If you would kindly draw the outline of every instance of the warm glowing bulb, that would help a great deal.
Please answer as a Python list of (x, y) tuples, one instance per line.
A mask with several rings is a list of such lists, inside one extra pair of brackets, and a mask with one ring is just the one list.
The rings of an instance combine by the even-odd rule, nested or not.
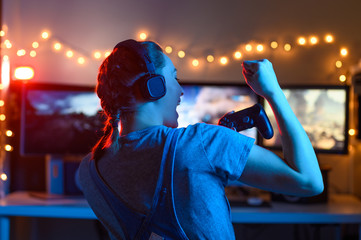
[(13, 136), (13, 132), (11, 130), (7, 130), (6, 133), (7, 138), (8, 137), (12, 137)]
[(79, 57), (77, 60), (78, 63), (82, 65), (83, 64), (85, 63), (85, 58), (83, 57)]
[(226, 57), (222, 57), (220, 58), (220, 62), (222, 65), (226, 65), (228, 62), (228, 58)]
[(263, 52), (264, 50), (264, 46), (262, 44), (258, 44), (256, 48), (258, 52)]
[(332, 43), (334, 41), (334, 37), (331, 35), (329, 34), (325, 36), (325, 41), (328, 43)]
[(349, 129), (348, 133), (349, 133), (350, 136), (354, 136), (356, 134), (356, 130), (354, 129)]
[(242, 57), (242, 53), (240, 51), (236, 51), (234, 54), (234, 58), (237, 59), (241, 59)]
[(72, 58), (74, 55), (73, 51), (69, 50), (66, 52), (66, 56), (69, 58)]
[(22, 80), (29, 80), (33, 78), (34, 76), (34, 72), (33, 68), (26, 66), (22, 66), (24, 67), (17, 67), (15, 70), (14, 75), (15, 79)]
[(287, 43), (287, 44), (284, 45), (284, 50), (286, 51), (290, 51), (292, 47), (291, 46), (291, 45)]
[(143, 32), (139, 34), (139, 38), (142, 40), (146, 40), (147, 38), (147, 34)]
[(6, 118), (5, 114), (0, 114), (0, 121), (5, 121), (6, 119)]
[(310, 43), (313, 45), (317, 44), (318, 42), (318, 38), (314, 36), (313, 35), (310, 39)]
[(4, 146), (5, 151), (9, 151), (9, 152), (13, 150), (13, 147), (11, 145), (7, 144)]
[(271, 48), (276, 49), (278, 47), (278, 43), (276, 41), (272, 41), (270, 45), (271, 45)]
[(192, 65), (195, 67), (198, 67), (199, 65), (199, 60), (195, 59), (192, 61)]
[(36, 49), (37, 48), (39, 47), (39, 43), (37, 42), (33, 42), (32, 45), (32, 47)]
[(45, 31), (43, 33), (42, 31), (41, 37), (44, 39), (48, 39), (50, 35), (49, 32)]
[(0, 107), (3, 107), (5, 104), (4, 100), (0, 100)]
[(26, 53), (27, 52), (23, 49), (21, 49), (17, 51), (17, 56), (24, 56)]
[(6, 181), (8, 178), (6, 174), (4, 173), (3, 172), (0, 176), (0, 178), (2, 181)]
[(11, 48), (12, 47), (12, 43), (8, 40), (5, 40), (4, 43), (6, 48)]
[(168, 54), (172, 53), (173, 50), (172, 47), (168, 46), (165, 47), (165, 52)]
[(1, 30), (0, 33), (0, 37), (4, 37), (5, 35), (5, 31)]
[(95, 59), (100, 59), (102, 56), (101, 52), (97, 51), (96, 52), (95, 51), (93, 55)]
[(179, 59), (180, 58), (184, 58), (185, 56), (185, 52), (183, 51), (179, 51), (178, 54)]
[(35, 50), (31, 50), (33, 51), (30, 51), (30, 56), (32, 57), (36, 57), (37, 54)]
[(111, 53), (111, 51), (106, 51), (104, 55), (106, 57), (108, 57)]
[(3, 90), (4, 89), (4, 85), (1, 83), (0, 84), (0, 90)]
[(340, 75), (340, 76), (339, 78), (340, 82), (345, 82), (346, 80), (346, 76), (344, 75)]
[(340, 50), (340, 54), (343, 56), (347, 56), (348, 52), (349, 51), (345, 48), (343, 48)]
[(58, 51), (61, 50), (62, 46), (61, 43), (58, 42), (54, 44), (54, 49)]
[(305, 45), (306, 43), (306, 39), (303, 37), (299, 37), (297, 42), (298, 42), (299, 45)]
[(249, 52), (252, 51), (252, 45), (251, 44), (247, 44), (245, 47), (245, 50)]
[(337, 68), (341, 68), (342, 66), (342, 61), (338, 60), (338, 62), (337, 60), (335, 64)]
[(213, 55), (208, 55), (207, 57), (207, 61), (210, 63), (215, 61), (213, 60), (215, 60)]

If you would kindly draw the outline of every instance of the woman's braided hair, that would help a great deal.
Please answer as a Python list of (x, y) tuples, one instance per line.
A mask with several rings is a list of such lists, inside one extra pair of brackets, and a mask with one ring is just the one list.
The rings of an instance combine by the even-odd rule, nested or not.
[[(104, 149), (108, 147), (115, 152), (119, 148), (118, 141), (119, 136), (118, 125), (120, 120), (131, 112), (135, 112), (136, 103), (140, 95), (136, 82), (142, 77), (148, 73), (147, 67), (142, 57), (138, 56), (136, 52), (118, 43), (110, 55), (104, 60), (99, 69), (97, 80), (96, 92), (100, 100), (101, 106), (106, 117), (105, 125), (103, 129), (104, 133), (102, 137), (94, 147), (92, 151), (94, 159), (99, 159), (104, 153)], [(141, 43), (155, 67), (157, 73), (164, 67), (165, 63), (161, 47), (157, 44), (151, 41), (141, 42)]]

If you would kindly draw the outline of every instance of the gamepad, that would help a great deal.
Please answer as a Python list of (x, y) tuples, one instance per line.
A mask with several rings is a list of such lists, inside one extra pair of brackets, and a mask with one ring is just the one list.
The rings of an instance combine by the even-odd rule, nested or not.
[(259, 132), (265, 139), (269, 139), (273, 137), (274, 132), (271, 124), (262, 106), (258, 103), (253, 106), (236, 112), (231, 112), (226, 114), (219, 120), (218, 124), (235, 130), (238, 132), (245, 130), (249, 128), (256, 127)]

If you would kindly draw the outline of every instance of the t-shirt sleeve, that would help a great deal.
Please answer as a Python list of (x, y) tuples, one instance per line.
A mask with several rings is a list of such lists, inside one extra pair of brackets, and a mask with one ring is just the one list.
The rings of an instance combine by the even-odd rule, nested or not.
[(200, 124), (202, 142), (208, 161), (217, 175), (224, 178), (225, 181), (239, 179), (244, 169), (248, 156), (253, 145), (254, 145), (255, 139), (249, 137), (227, 128), (222, 126), (206, 124)]

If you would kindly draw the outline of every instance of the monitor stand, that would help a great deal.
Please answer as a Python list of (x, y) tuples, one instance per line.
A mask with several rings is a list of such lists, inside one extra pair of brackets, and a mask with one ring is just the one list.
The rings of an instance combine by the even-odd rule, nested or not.
[(56, 194), (63, 195), (64, 193), (64, 161), (63, 156), (59, 155), (47, 155), (46, 158), (46, 189), (48, 194)]

